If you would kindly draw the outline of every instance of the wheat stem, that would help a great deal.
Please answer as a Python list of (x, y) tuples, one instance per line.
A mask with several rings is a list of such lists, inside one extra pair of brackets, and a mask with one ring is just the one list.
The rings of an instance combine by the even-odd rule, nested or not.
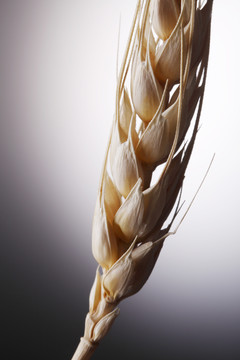
[(90, 342), (82, 337), (80, 340), (80, 342), (71, 360), (89, 360), (92, 356), (96, 349), (97, 345)]

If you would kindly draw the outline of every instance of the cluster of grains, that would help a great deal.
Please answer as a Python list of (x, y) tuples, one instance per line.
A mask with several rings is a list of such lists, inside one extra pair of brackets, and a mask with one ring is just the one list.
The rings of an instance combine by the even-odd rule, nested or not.
[[(93, 254), (99, 265), (90, 295), (90, 306), (85, 325), (85, 334), (73, 359), (88, 359), (95, 346), (106, 334), (119, 312), (116, 306), (122, 299), (134, 294), (141, 289), (151, 273), (163, 244), (179, 208), (179, 200), (185, 172), (192, 150), (198, 127), (204, 89), (208, 56), (212, 1), (208, 0), (203, 3), (195, 0), (139, 0), (117, 85), (115, 116), (99, 189), (93, 222), (92, 246)], [(152, 181), (153, 173), (157, 168), (161, 169), (155, 182)]]

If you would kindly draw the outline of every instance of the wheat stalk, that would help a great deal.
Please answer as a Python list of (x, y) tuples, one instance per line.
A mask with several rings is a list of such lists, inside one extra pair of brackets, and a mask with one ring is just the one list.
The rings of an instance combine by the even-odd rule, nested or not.
[[(206, 76), (209, 49), (212, 0), (208, 0), (204, 3), (194, 0), (138, 0), (129, 39), (117, 83), (115, 116), (102, 172), (93, 222), (92, 241), (93, 254), (99, 265), (97, 269), (95, 280), (90, 293), (89, 312), (86, 317), (84, 336), (81, 340), (72, 360), (89, 359), (100, 341), (106, 334), (119, 313), (117, 306), (121, 300), (138, 292), (147, 280), (153, 268), (180, 206), (180, 199), (184, 176), (192, 151), (197, 133), (203, 98)], [(160, 167), (161, 171), (156, 182), (151, 183), (153, 172)]]

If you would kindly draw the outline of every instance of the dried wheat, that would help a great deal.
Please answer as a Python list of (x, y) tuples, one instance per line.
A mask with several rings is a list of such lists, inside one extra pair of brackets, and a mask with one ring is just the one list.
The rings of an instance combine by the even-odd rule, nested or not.
[[(84, 335), (72, 360), (89, 359), (99, 341), (104, 337), (119, 313), (117, 306), (121, 300), (139, 291), (150, 275), (179, 208), (179, 200), (185, 172), (192, 150), (197, 132), (203, 97), (206, 75), (209, 47), (212, 0), (208, 0), (204, 3), (194, 0), (139, 0), (137, 6), (125, 55), (117, 83), (115, 116), (102, 174), (93, 221), (92, 244), (93, 254), (99, 265), (90, 295), (89, 313), (86, 318)], [(162, 170), (156, 183), (151, 182), (153, 171), (161, 165)]]

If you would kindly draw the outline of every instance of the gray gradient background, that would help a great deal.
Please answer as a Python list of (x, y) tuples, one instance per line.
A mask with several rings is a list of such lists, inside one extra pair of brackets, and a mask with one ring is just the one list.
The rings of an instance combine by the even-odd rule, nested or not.
[[(0, 0), (0, 141), (1, 297), (1, 327), (3, 331), (1, 359), (70, 359), (83, 332), (84, 320), (88, 307), (88, 295), (95, 273), (96, 263), (91, 254), (91, 224), (100, 173), (114, 109), (115, 79), (118, 24), (122, 15), (120, 56), (124, 47), (136, 1), (122, 0), (87, 1), (75, 0)], [(175, 360), (180, 359), (235, 360), (240, 358), (239, 214), (240, 148), (239, 84), (240, 76), (239, 23), (240, 1), (215, 0), (213, 11), (211, 51), (207, 85), (201, 121), (202, 125), (187, 176), (183, 197), (188, 205), (204, 174), (214, 152), (216, 156), (207, 180), (177, 234), (166, 242), (156, 266), (147, 284), (138, 294), (122, 302), (120, 316), (93, 358), (98, 359), (152, 359)]]

